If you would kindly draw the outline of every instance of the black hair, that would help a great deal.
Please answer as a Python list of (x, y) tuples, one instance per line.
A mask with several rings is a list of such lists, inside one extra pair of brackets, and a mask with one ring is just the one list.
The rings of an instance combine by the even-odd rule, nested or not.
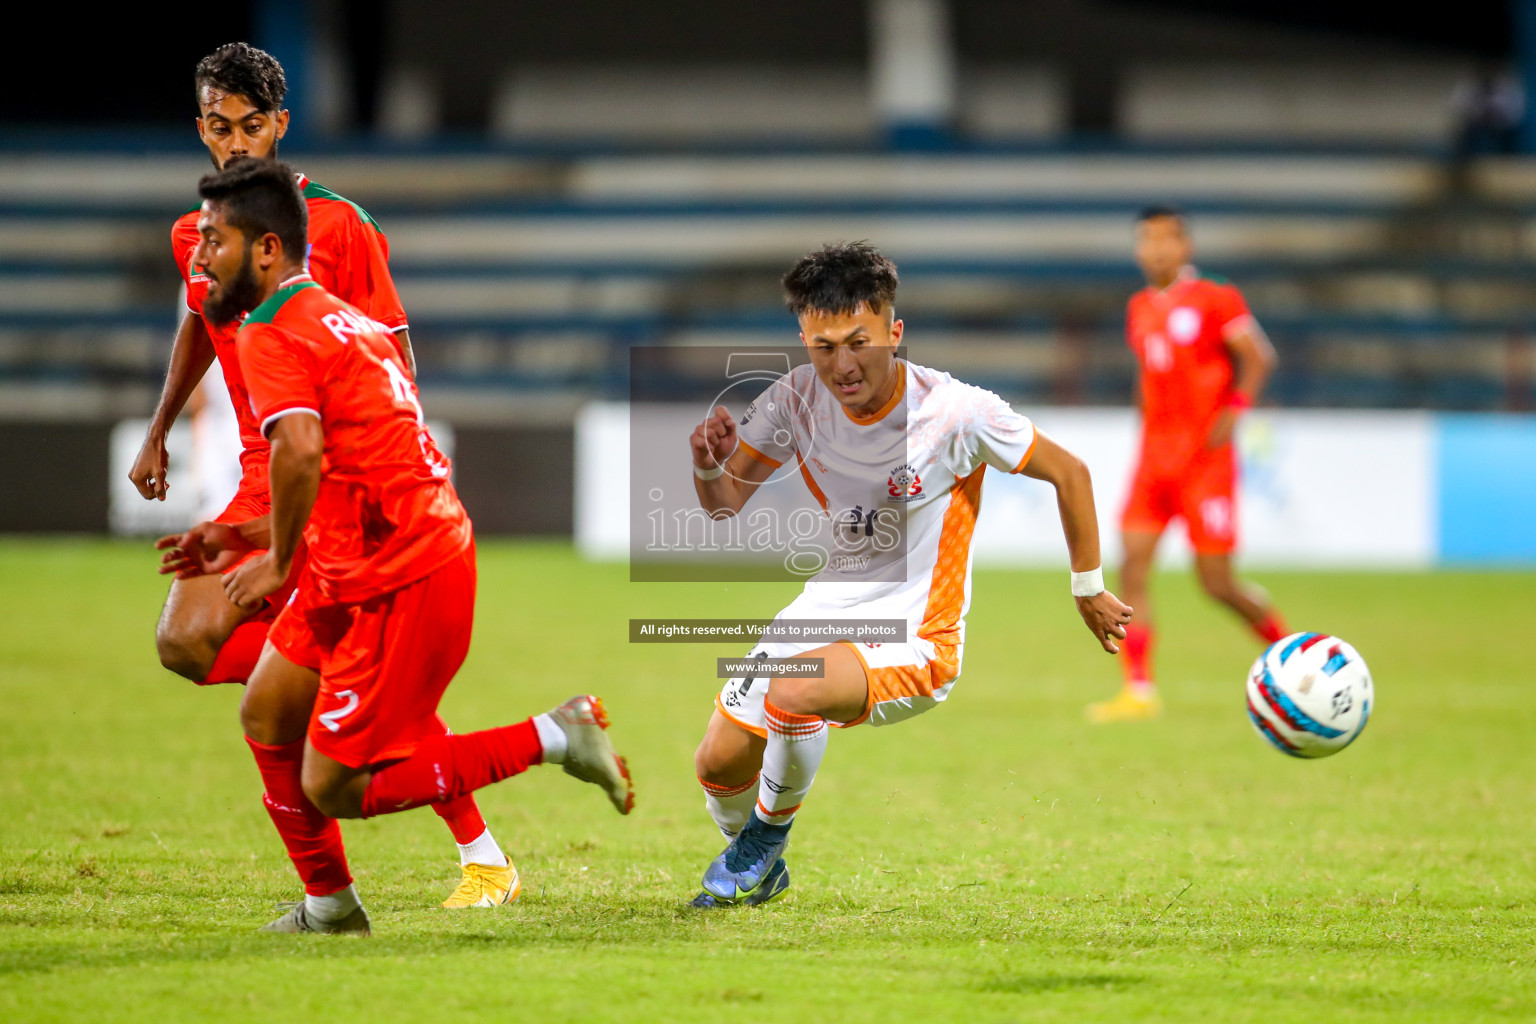
[(808, 311), (837, 314), (851, 314), (862, 305), (875, 313), (893, 310), (898, 278), (896, 265), (867, 242), (858, 241), (825, 245), (822, 249), (803, 256), (782, 279), (789, 311), (797, 316)]
[(277, 234), (286, 255), (301, 262), (304, 258), (307, 241), (307, 206), (298, 187), (295, 174), (288, 165), (272, 159), (243, 157), (231, 160), (223, 170), (208, 174), (199, 181), (198, 191), (202, 198), (220, 204), (227, 221), (244, 234), (247, 245), (269, 233)]
[(1183, 222), (1185, 218), (1182, 210), (1176, 206), (1165, 204), (1154, 204), (1143, 207), (1139, 212), (1136, 219), (1139, 224), (1150, 220), (1164, 218), (1172, 218)]
[(286, 94), (287, 84), (282, 65), (268, 53), (245, 42), (234, 42), (220, 47), (197, 63), (194, 79), (197, 100), (200, 110), (204, 86), (211, 86), (226, 93), (243, 96), (259, 110), (268, 113), (275, 113), (281, 109)]

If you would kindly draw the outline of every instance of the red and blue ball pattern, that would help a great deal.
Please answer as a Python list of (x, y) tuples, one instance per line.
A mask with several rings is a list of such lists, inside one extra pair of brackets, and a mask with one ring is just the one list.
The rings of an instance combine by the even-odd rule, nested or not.
[(1247, 709), (1254, 727), (1265, 740), (1283, 753), (1300, 758), (1317, 758), (1332, 755), (1350, 744), (1368, 724), (1374, 698), (1373, 680), (1362, 656), (1348, 643), (1323, 633), (1299, 632), (1281, 639), (1264, 651), (1251, 667), (1247, 681)]

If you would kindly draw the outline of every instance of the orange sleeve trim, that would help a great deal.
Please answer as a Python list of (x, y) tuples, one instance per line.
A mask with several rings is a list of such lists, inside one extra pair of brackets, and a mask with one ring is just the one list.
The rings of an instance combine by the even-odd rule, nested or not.
[(1014, 475), (1022, 472), (1030, 460), (1038, 444), (1039, 438), (1039, 432), (1035, 429), (1030, 446), (1015, 468), (1009, 472)]
[(743, 440), (739, 442), (739, 447), (750, 457), (763, 464), (775, 469), (779, 468), (783, 463), (772, 458), (759, 451)]

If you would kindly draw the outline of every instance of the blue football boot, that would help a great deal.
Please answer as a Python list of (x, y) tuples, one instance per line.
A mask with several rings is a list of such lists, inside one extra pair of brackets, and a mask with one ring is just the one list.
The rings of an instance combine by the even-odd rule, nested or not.
[(760, 886), (741, 901), (747, 906), (756, 906), (771, 901), (784, 893), (791, 886), (786, 861), (781, 856), (764, 878)]
[(724, 851), (712, 861), (703, 878), (703, 890), (721, 902), (732, 904), (744, 901), (760, 887), (780, 860), (787, 845), (790, 825), (770, 825), (754, 813), (743, 829)]
[[(758, 888), (739, 901), (739, 905), (754, 906), (768, 902), (783, 894), (790, 886), (789, 875), (786, 861), (781, 857), (770, 870)], [(702, 891), (686, 905), (699, 909), (717, 909), (734, 905), (718, 899), (708, 891)]]

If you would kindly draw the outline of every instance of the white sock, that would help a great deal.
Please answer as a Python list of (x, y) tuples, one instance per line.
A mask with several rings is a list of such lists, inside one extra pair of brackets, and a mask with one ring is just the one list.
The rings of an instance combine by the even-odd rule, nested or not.
[(563, 763), (567, 749), (567, 738), (564, 731), (547, 712), (533, 717), (533, 722), (543, 749), (542, 762), (548, 764), (556, 764)]
[(790, 825), (811, 786), (827, 746), (829, 730), (825, 719), (819, 716), (787, 713), (770, 702), (765, 702), (767, 738), (755, 812), (763, 820), (776, 825)]
[(699, 782), (705, 792), (707, 810), (718, 828), (727, 839), (734, 838), (746, 823), (756, 803), (759, 777), (755, 776), (748, 782), (736, 787), (718, 785), (699, 778)]
[(482, 834), (467, 844), (458, 844), (461, 860), (461, 866), (466, 866), (472, 863), (495, 867), (504, 867), (510, 862), (490, 832), (488, 827)]
[(350, 884), (344, 888), (326, 896), (305, 895), (305, 907), (307, 914), (321, 921), (333, 922), (344, 918), (359, 908), (361, 904), (353, 885)]

